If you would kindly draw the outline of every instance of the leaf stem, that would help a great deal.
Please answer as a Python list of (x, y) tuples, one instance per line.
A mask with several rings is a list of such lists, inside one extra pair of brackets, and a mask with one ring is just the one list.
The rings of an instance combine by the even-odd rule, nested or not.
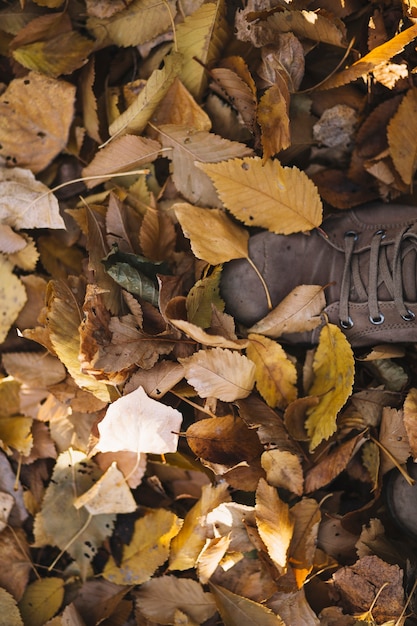
[(402, 475), (406, 481), (412, 487), (415, 483), (414, 479), (410, 477), (408, 473), (404, 469), (397, 460), (386, 447), (377, 440), (374, 437), (370, 436), (370, 440), (374, 442), (388, 457)]
[(258, 269), (250, 257), (246, 257), (246, 258), (249, 263), (256, 273), (264, 289), (266, 296), (268, 308), (271, 311), (273, 307), (269, 291), (265, 281), (263, 277)]
[(90, 513), (87, 518), (85, 523), (83, 525), (75, 534), (69, 541), (54, 560), (48, 567), (48, 571), (52, 570), (63, 555), (68, 549), (81, 535), (85, 531), (89, 525), (93, 517), (94, 516)]

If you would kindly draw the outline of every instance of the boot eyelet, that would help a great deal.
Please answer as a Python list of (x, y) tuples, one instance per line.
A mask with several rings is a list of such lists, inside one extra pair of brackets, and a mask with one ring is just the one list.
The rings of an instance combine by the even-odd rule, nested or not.
[(375, 325), (379, 325), (383, 323), (385, 318), (384, 319), (384, 315), (381, 313), (380, 312), (378, 317), (369, 317), (371, 323)]
[(376, 231), (375, 235), (380, 235), (382, 240), (383, 239), (386, 237), (386, 231), (383, 229), (378, 229), (380, 230)]
[(344, 238), (353, 237), (355, 241), (358, 239), (358, 234), (354, 231), (347, 231), (344, 234)]
[(348, 330), (352, 328), (354, 325), (354, 323), (350, 316), (349, 316), (347, 320), (339, 320), (340, 325), (344, 330)]
[(407, 314), (401, 316), (403, 320), (408, 321), (412, 321), (414, 320), (416, 316), (415, 316), (414, 312), (408, 309), (407, 312)]

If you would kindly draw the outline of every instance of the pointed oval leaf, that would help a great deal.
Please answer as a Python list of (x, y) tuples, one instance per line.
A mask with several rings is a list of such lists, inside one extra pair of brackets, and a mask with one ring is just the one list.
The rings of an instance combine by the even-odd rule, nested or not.
[(280, 234), (286, 234), (310, 230), (320, 225), (322, 220), (322, 203), (316, 187), (304, 172), (296, 168), (283, 167), (277, 160), (268, 160), (263, 164), (259, 157), (248, 157), (241, 159), (235, 159), (218, 163), (197, 163), (196, 165), (210, 176), (226, 208), (238, 219), (251, 226), (258, 226)]
[(286, 626), (281, 618), (272, 611), (263, 605), (234, 593), (225, 588), (218, 585), (210, 584), (210, 588), (214, 596), (218, 610), (225, 626), (258, 626), (262, 623), (262, 626)]
[(411, 88), (404, 97), (396, 112), (388, 125), (387, 131), (390, 153), (395, 166), (401, 177), (406, 184), (411, 184), (414, 175), (417, 168), (417, 145), (414, 139), (417, 134), (417, 88)]
[(24, 623), (33, 626), (43, 626), (48, 620), (54, 616), (61, 606), (64, 596), (64, 580), (61, 578), (51, 577), (39, 579), (29, 585), (18, 605), (23, 619)]

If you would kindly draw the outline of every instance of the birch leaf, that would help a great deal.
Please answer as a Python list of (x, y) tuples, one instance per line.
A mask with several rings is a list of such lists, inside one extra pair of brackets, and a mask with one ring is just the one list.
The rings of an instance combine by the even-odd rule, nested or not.
[(0, 156), (4, 157), (21, 167), (27, 167), (34, 173), (41, 171), (66, 147), (74, 110), (75, 87), (69, 83), (61, 80), (50, 78), (31, 71), (26, 77), (13, 79), (0, 98)]
[(207, 131), (197, 131), (184, 126), (170, 125), (163, 125), (158, 128), (160, 134), (159, 138), (164, 148), (172, 148), (171, 159), (174, 184), (178, 190), (188, 201), (193, 203), (219, 207), (219, 200), (212, 183), (206, 174), (196, 167), (199, 163), (216, 162), (231, 158), (247, 156), (254, 152), (244, 144), (223, 138)]
[(365, 75), (379, 65), (385, 63), (398, 54), (411, 42), (417, 37), (417, 25), (414, 24), (397, 35), (380, 45), (374, 48), (367, 54), (349, 67), (326, 80), (321, 86), (322, 89), (329, 89), (341, 86), (353, 81)]
[(237, 399), (247, 397), (253, 388), (255, 380), (255, 365), (245, 356), (227, 349), (215, 348), (208, 350), (201, 350), (189, 357), (178, 360), (184, 367), (186, 380), (195, 388), (199, 396), (203, 398), (214, 397), (226, 402), (232, 402)]
[(319, 342), (313, 363), (314, 381), (308, 393), (312, 396), (318, 396), (320, 400), (317, 406), (312, 407), (307, 410), (306, 430), (311, 439), (310, 444), (310, 450), (314, 450), (323, 439), (327, 439), (336, 431), (336, 420), (338, 413), (344, 405), (352, 392), (354, 377), (354, 359), (352, 349), (346, 338), (338, 327), (332, 324), (328, 324), (321, 330)]
[(103, 571), (104, 578), (112, 583), (124, 585), (138, 585), (149, 580), (157, 569), (165, 563), (169, 554), (171, 540), (176, 536), (180, 529), (181, 525), (180, 519), (173, 513), (164, 509), (156, 509), (148, 512), (135, 522), (134, 534), (130, 543), (124, 546), (120, 566), (111, 556)]
[(50, 577), (36, 580), (28, 586), (22, 598), (18, 604), (24, 623), (33, 626), (42, 626), (57, 613), (62, 603), (64, 596), (64, 579), (54, 577)]
[(289, 234), (295, 232), (310, 230), (320, 225), (322, 220), (322, 205), (317, 189), (305, 173), (295, 167), (284, 167), (276, 160), (268, 160), (263, 164), (259, 157), (247, 157), (242, 159), (235, 159), (218, 163), (197, 163), (196, 165), (210, 176), (224, 205), (236, 218), (250, 226), (258, 226), (279, 234)]
[(225, 626), (258, 626), (262, 623), (262, 626), (286, 626), (281, 618), (265, 606), (247, 598), (234, 593), (227, 589), (218, 585), (210, 584), (210, 588), (214, 596), (219, 613)]
[(326, 305), (323, 287), (319, 285), (301, 285), (292, 290), (268, 315), (251, 327), (250, 331), (254, 333), (262, 334), (268, 337), (277, 338), (284, 334), (310, 331), (319, 326), (321, 322), (320, 315)]
[(249, 343), (247, 349), (247, 355), (249, 359), (255, 363), (256, 368), (255, 373), (256, 385), (260, 393), (270, 407), (283, 409), (297, 397), (297, 390), (296, 386), (297, 378), (297, 374), (295, 366), (288, 358), (282, 346), (268, 338), (261, 335), (253, 334), (248, 335)]
[(201, 497), (195, 505), (190, 510), (185, 517), (183, 526), (180, 531), (172, 541), (169, 565), (169, 570), (178, 570), (182, 571), (194, 567), (198, 556), (203, 548), (206, 540), (210, 536), (211, 530), (211, 525), (208, 525), (206, 520), (209, 513), (222, 503), (230, 500), (227, 483), (223, 483), (216, 486), (208, 485), (203, 486)]
[(123, 474), (117, 467), (114, 461), (106, 471), (92, 487), (74, 500), (74, 506), (78, 509), (84, 506), (91, 515), (114, 513), (118, 514), (132, 512), (136, 510), (137, 506), (130, 489), (127, 484)]
[(261, 538), (266, 546), (270, 557), (281, 574), (284, 574), (287, 568), (287, 554), (293, 533), (294, 525), (289, 509), (288, 505), (280, 499), (275, 488), (267, 484), (266, 480), (260, 479), (256, 493), (255, 515), (257, 527)]
[(414, 138), (417, 134), (417, 88), (411, 88), (407, 92), (394, 115), (388, 125), (387, 132), (390, 153), (396, 168), (404, 182), (409, 185), (412, 183), (413, 177), (417, 168), (417, 147)]
[(0, 286), (0, 344), (5, 340), (12, 325), (15, 321), (26, 302), (27, 298), (25, 287), (17, 276), (13, 272), (13, 267), (9, 261), (2, 255), (0, 255), (0, 271), (2, 278)]
[(181, 427), (182, 417), (180, 412), (153, 399), (148, 397), (143, 388), (139, 388), (115, 401), (110, 405), (104, 418), (98, 425), (100, 439), (96, 447), (97, 451), (105, 452), (110, 451), (116, 452), (126, 450), (138, 453), (144, 452), (146, 453), (163, 454), (177, 451), (178, 433)]
[(124, 135), (107, 145), (97, 152), (94, 158), (82, 172), (82, 177), (100, 176), (100, 178), (84, 182), (89, 189), (120, 173), (137, 169), (140, 164), (149, 163), (153, 162), (159, 155), (160, 145), (157, 141), (144, 137), (140, 137), (132, 135)]
[(175, 212), (185, 236), (190, 239), (191, 247), (195, 256), (206, 261), (212, 265), (220, 264), (238, 258), (248, 258), (248, 248), (249, 234), (247, 230), (234, 223), (221, 209), (200, 208), (187, 203), (179, 203), (174, 206)]
[(23, 621), (15, 599), (9, 592), (2, 588), (0, 588), (0, 605), (1, 609), (0, 618), (0, 626), (25, 626)]
[(226, 20), (224, 0), (217, 0), (213, 2), (209, 2), (202, 5), (177, 26), (177, 39), (178, 51), (184, 56), (184, 63), (181, 73), (181, 80), (194, 97), (200, 100), (207, 83), (207, 67), (211, 67), (220, 57), (222, 50), (230, 36), (230, 29)]
[(126, 133), (133, 133), (139, 135), (144, 129), (155, 110), (167, 93), (174, 80), (180, 71), (182, 64), (182, 56), (178, 53), (173, 52), (165, 58), (165, 63), (163, 68), (154, 70), (148, 80), (145, 86), (140, 92), (135, 101), (110, 125), (109, 132), (112, 137)]
[(205, 592), (199, 583), (189, 578), (179, 578), (172, 576), (161, 576), (143, 584), (135, 595), (141, 612), (147, 619), (162, 625), (175, 624), (175, 613), (179, 610), (191, 619), (194, 623), (201, 624), (213, 616), (216, 610), (214, 601), (210, 593)]

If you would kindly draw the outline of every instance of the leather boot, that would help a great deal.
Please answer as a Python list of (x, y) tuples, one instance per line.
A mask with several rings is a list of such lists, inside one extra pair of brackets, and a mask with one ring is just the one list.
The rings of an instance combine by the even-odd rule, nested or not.
[[(249, 254), (265, 280), (274, 308), (297, 286), (304, 284), (324, 285), (327, 305), (323, 317), (341, 328), (353, 347), (363, 347), (389, 342), (417, 342), (417, 207), (402, 205), (376, 203), (345, 211), (327, 218), (319, 229), (306, 234), (278, 235), (266, 231), (253, 235), (249, 241)], [(255, 272), (244, 258), (224, 264), (221, 282), (221, 294), (226, 303), (226, 310), (240, 323), (248, 328), (269, 313), (264, 289)], [(313, 332), (288, 335), (282, 339), (294, 343), (317, 343), (320, 327)]]

